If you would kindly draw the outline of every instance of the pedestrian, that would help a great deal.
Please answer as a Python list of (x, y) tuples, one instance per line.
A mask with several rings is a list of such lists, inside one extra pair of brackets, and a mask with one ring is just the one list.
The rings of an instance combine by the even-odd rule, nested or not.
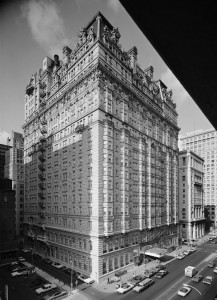
[(110, 282), (110, 278), (108, 276), (107, 280), (107, 284), (111, 283)]

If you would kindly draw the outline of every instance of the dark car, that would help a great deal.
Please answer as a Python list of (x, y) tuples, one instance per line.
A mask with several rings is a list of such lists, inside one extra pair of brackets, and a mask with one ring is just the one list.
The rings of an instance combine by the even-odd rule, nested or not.
[(160, 264), (156, 266), (156, 269), (161, 270), (165, 270), (167, 268), (163, 265)]
[(212, 268), (216, 265), (215, 262), (210, 262), (207, 266), (211, 268)]
[(195, 275), (192, 279), (192, 281), (199, 282), (202, 280), (203, 276), (199, 274)]
[(138, 276), (134, 276), (130, 281), (130, 283), (131, 283), (135, 286), (140, 282), (145, 279), (145, 276), (141, 275), (136, 275)]
[(39, 254), (35, 253), (33, 253), (33, 257), (36, 259), (42, 259), (42, 258)]
[(71, 275), (71, 268), (64, 268), (63, 271), (67, 274)]
[(157, 278), (161, 278), (165, 276), (169, 273), (167, 270), (161, 270), (155, 274), (156, 279)]
[(51, 259), (47, 258), (43, 259), (44, 262), (48, 264), (52, 264), (53, 262)]
[(46, 283), (46, 281), (38, 277), (38, 278), (35, 279), (30, 282), (29, 286), (32, 288), (33, 288), (37, 287)]

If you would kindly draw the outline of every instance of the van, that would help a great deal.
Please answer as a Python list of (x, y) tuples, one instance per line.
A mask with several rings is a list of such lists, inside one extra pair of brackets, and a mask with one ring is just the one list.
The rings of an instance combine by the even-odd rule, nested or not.
[(154, 282), (152, 279), (148, 278), (147, 278), (142, 281), (138, 283), (139, 284), (132, 289), (137, 292), (138, 292), (138, 293), (143, 291), (155, 283)]
[(197, 272), (195, 267), (189, 266), (185, 268), (185, 276), (189, 277), (193, 277)]

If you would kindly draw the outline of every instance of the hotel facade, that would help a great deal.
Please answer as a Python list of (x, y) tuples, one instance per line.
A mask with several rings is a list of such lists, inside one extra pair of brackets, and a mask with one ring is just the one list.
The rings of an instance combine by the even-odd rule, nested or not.
[(56, 54), (53, 60), (47, 57), (43, 60), (43, 68), (31, 77), (26, 89), (25, 102), (24, 145), (25, 192), (24, 218), (25, 243), (37, 253), (74, 269), (93, 278), (98, 282), (114, 274), (117, 270), (131, 268), (133, 264), (141, 263), (142, 253), (155, 246), (163, 248), (178, 244), (178, 131), (176, 106), (172, 98), (172, 90), (168, 91), (163, 81), (153, 81), (153, 67), (142, 70), (137, 61), (138, 53), (136, 46), (125, 53), (119, 43), (120, 34), (100, 12), (78, 33), (78, 42), (74, 51), (64, 45), (62, 61)]

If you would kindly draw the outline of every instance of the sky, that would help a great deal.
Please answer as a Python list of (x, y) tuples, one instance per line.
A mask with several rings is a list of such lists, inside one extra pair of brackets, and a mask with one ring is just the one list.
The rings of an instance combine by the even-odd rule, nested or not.
[(42, 66), (43, 59), (47, 56), (53, 58), (54, 54), (58, 54), (61, 60), (63, 46), (66, 45), (73, 49), (77, 42), (77, 37), (80, 27), (86, 26), (96, 13), (100, 11), (116, 29), (117, 26), (121, 35), (120, 43), (125, 51), (128, 51), (132, 46), (136, 46), (138, 50), (138, 61), (141, 68), (145, 69), (151, 65), (154, 67), (154, 80), (160, 79), (165, 83), (168, 88), (173, 90), (173, 100), (177, 104), (178, 120), (178, 124), (181, 134), (200, 129), (214, 128), (176, 78), (125, 10), (118, 0), (12, 0), (8, 1), (4, 0), (0, 0), (0, 144), (6, 144), (7, 137), (14, 131), (23, 133), (22, 126), (24, 123), (24, 103), (25, 89), (31, 75), (36, 73)]

